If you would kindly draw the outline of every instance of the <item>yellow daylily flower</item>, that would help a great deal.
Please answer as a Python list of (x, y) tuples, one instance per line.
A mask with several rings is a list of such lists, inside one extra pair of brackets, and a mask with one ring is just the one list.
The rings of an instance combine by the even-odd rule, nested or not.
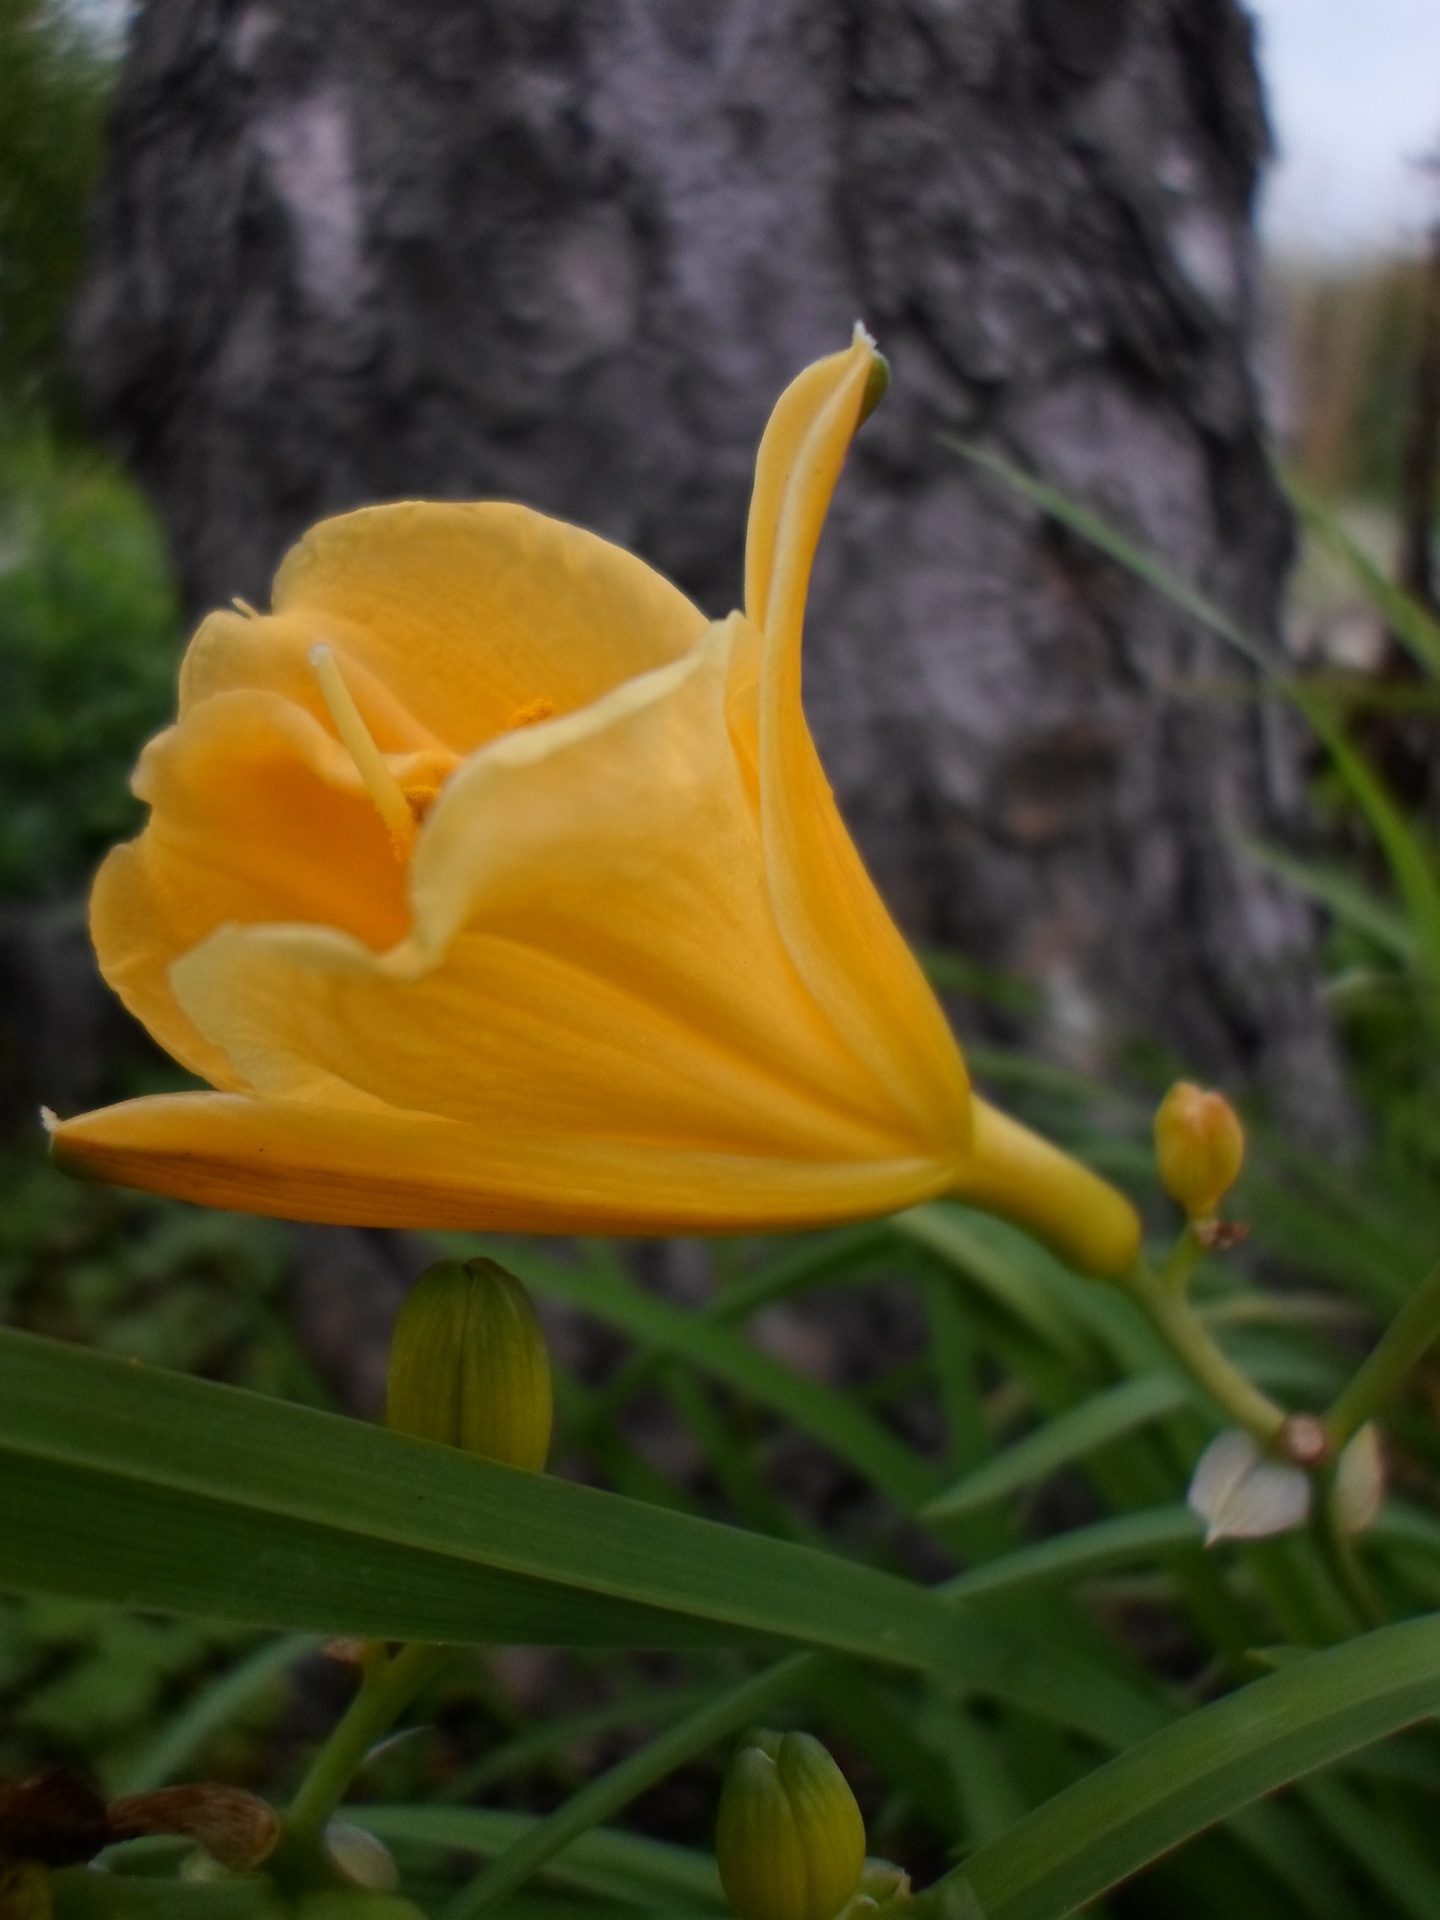
[(91, 926), (104, 976), (163, 1046), (216, 1090), (139, 1099), (56, 1124), (52, 1151), (67, 1169), (220, 1207), (358, 1225), (638, 1234), (779, 1229), (870, 1216), (950, 1193), (1025, 1224), (1079, 1267), (1109, 1274), (1129, 1265), (1139, 1236), (1134, 1210), (1110, 1186), (971, 1094), (962, 1057), (925, 979), (873, 887), (837, 811), (801, 710), (801, 628), (810, 569), (829, 501), (881, 361), (860, 331), (849, 349), (807, 367), (779, 399), (759, 451), (747, 538), (745, 611), (713, 623), (641, 561), (596, 536), (513, 504), (408, 504), (359, 510), (316, 526), (281, 564), (270, 614), (218, 612), (202, 623), (182, 663), (178, 721), (145, 749), (134, 785), (152, 812), (142, 835), (110, 853), (93, 890)]

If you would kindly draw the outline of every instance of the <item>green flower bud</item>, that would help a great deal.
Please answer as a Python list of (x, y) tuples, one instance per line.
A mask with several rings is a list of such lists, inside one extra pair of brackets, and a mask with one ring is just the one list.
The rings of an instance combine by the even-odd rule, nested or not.
[(726, 1896), (739, 1920), (833, 1920), (859, 1886), (865, 1862), (865, 1832), (860, 1810), (842, 1773), (825, 1748), (808, 1734), (756, 1731), (747, 1735), (728, 1768), (720, 1800), (716, 1847), (718, 1868)]
[(550, 1368), (543, 1334), (532, 1302), (520, 1282), (491, 1259), (440, 1262), (421, 1277), (402, 1308), (393, 1337), (388, 1378), (387, 1423), (393, 1430), (456, 1447), (517, 1468), (540, 1471), (548, 1453), (553, 1414)]

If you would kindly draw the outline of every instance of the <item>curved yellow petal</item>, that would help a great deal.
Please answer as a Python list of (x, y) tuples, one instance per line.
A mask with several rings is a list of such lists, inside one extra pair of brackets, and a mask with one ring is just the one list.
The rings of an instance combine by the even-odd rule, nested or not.
[(153, 809), (140, 838), (111, 852), (98, 873), (91, 899), (91, 932), (103, 976), (160, 1043), (186, 1066), (222, 1087), (244, 1085), (223, 1052), (203, 1037), (176, 1003), (168, 978), (172, 963), (225, 923), (307, 920), (338, 927), (379, 950), (395, 945), (410, 925), (404, 873), (349, 757), (314, 719), (272, 693), (232, 692), (205, 701), (145, 748), (134, 789)]
[(188, 645), (180, 666), (178, 712), (182, 723), (194, 707), (213, 697), (234, 692), (269, 692), (305, 711), (328, 731), (334, 732), (333, 721), (309, 656), (317, 645), (328, 644), (339, 654), (344, 681), (372, 738), (383, 753), (432, 752), (443, 743), (413, 715), (403, 698), (363, 659), (363, 637), (338, 623), (307, 612), (270, 616), (221, 611), (207, 615)]
[(862, 409), (877, 355), (859, 332), (851, 349), (807, 369), (781, 399), (762, 444), (748, 538), (759, 543), (761, 556), (754, 569), (752, 615), (764, 598), (764, 633), (758, 693), (759, 792), (768, 884), (777, 922), (797, 968), (839, 1032), (901, 1101), (924, 1138), (953, 1139), (968, 1128), (968, 1084), (961, 1056), (934, 995), (870, 880), (834, 802), (805, 720), (801, 702), (801, 647), (805, 594), (826, 511)]
[(1092, 1275), (1115, 1277), (1130, 1269), (1140, 1248), (1141, 1224), (1133, 1206), (1108, 1183), (1034, 1133), (977, 1097), (974, 1101), (974, 1148), (954, 1189), (954, 1197), (996, 1213), (1027, 1229), (1076, 1269)]
[(792, 1162), (677, 1150), (658, 1163), (648, 1150), (601, 1139), (556, 1143), (540, 1149), (422, 1114), (361, 1110), (223, 1094), (158, 1095), (101, 1109), (58, 1125), (51, 1139), (55, 1162), (69, 1172), (210, 1205), (297, 1220), (370, 1226), (549, 1233), (642, 1234), (771, 1231), (814, 1223), (871, 1217), (936, 1197), (945, 1179), (930, 1162)]
[(713, 627), (686, 660), (630, 683), (586, 712), (500, 741), (468, 762), (444, 793), (414, 855), (414, 934), (386, 956), (322, 928), (225, 928), (171, 970), (179, 1003), (246, 1082), (273, 1099), (322, 1098), (341, 1084), (378, 1103), (443, 1116), (494, 1137), (562, 1142), (592, 1135), (644, 1153), (631, 1162), (648, 1187), (676, 1150), (832, 1162), (928, 1158), (954, 1166), (944, 1144), (919, 1138), (883, 1084), (869, 1077), (812, 1001), (773, 928), (755, 821), (729, 745), (725, 716), (729, 653), (739, 621)]
[[(272, 685), (316, 709), (308, 695), (296, 693), (296, 648), (328, 641), (381, 750), (402, 751), (437, 742), (462, 756), (544, 708), (556, 714), (573, 713), (635, 676), (682, 657), (706, 627), (706, 619), (680, 591), (636, 557), (591, 533), (512, 503), (410, 503), (359, 510), (318, 524), (284, 559), (274, 582), (274, 618), (254, 622), (248, 635), (228, 623), (213, 629), (187, 673), (192, 684), (213, 689), (229, 672), (244, 673), (248, 684)], [(414, 738), (388, 738), (386, 717), (369, 704), (374, 690), (403, 704)]]

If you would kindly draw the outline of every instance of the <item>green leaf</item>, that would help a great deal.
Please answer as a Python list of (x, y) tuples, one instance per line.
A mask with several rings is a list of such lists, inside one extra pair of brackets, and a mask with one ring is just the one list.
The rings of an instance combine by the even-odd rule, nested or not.
[(617, 1729), (643, 1725), (662, 1726), (716, 1697), (721, 1689), (712, 1684), (662, 1689), (638, 1689), (591, 1711), (530, 1723), (511, 1738), (490, 1749), (447, 1780), (436, 1797), (446, 1803), (464, 1802), (482, 1795), (501, 1780), (539, 1768), (578, 1743)]
[(1387, 627), (1408, 649), (1419, 665), (1431, 676), (1440, 676), (1440, 626), (1418, 601), (1389, 579), (1351, 538), (1337, 518), (1292, 476), (1282, 476), (1290, 497), (1310, 534), (1342, 561), (1384, 618)]
[(567, 1268), (521, 1249), (506, 1247), (503, 1261), (532, 1287), (592, 1313), (648, 1345), (687, 1360), (767, 1406), (820, 1441), (906, 1511), (913, 1511), (932, 1495), (939, 1481), (935, 1469), (846, 1396), (777, 1363), (709, 1316), (685, 1312), (644, 1291), (614, 1271)]
[(787, 1659), (701, 1707), (580, 1789), (549, 1815), (523, 1832), (452, 1902), (446, 1920), (464, 1920), (500, 1902), (548, 1862), (668, 1774), (750, 1723), (769, 1717), (775, 1706), (803, 1689), (828, 1664), (817, 1655), (798, 1655)]
[(1417, 1852), (1403, 1834), (1381, 1818), (1351, 1788), (1332, 1777), (1323, 1776), (1305, 1783), (1300, 1791), (1322, 1817), (1327, 1826), (1379, 1889), (1389, 1896), (1395, 1907), (1413, 1920), (1433, 1920), (1440, 1911), (1440, 1872)]
[(951, 1661), (954, 1621), (937, 1599), (901, 1581), (832, 1557), (490, 1462), (369, 1425), (0, 1330), (0, 1580), (9, 1585), (271, 1625), (379, 1638), (664, 1646), (727, 1643), (754, 1633), (826, 1645), (906, 1664)]
[[(670, 1911), (677, 1901), (692, 1909), (724, 1911), (724, 1898), (712, 1855), (615, 1830), (593, 1827), (554, 1852), (545, 1864), (547, 1877), (581, 1891)], [(487, 1858), (504, 1853), (543, 1824), (536, 1816), (515, 1812), (427, 1806), (366, 1806), (347, 1810), (347, 1817), (385, 1842), (417, 1844), (445, 1851), (462, 1850)]]
[(1421, 974), (1433, 989), (1440, 981), (1440, 880), (1427, 847), (1367, 760), (1351, 744), (1335, 717), (1321, 703), (1298, 690), (1294, 698), (1330, 754), (1339, 773), (1375, 835), (1410, 916)]
[(1155, 588), (1263, 670), (1274, 671), (1267, 647), (1194, 589), (1158, 557), (1127, 539), (1091, 510), (998, 455), (973, 443), (944, 433), (938, 437), (945, 446), (1003, 481), (1006, 485), (1085, 538), (1136, 576)]
[(978, 1909), (989, 1920), (1053, 1920), (1096, 1898), (1161, 1855), (1266, 1793), (1440, 1710), (1440, 1617), (1428, 1616), (1371, 1633), (1296, 1663), (1187, 1716), (1066, 1788), (974, 1854), (963, 1868), (918, 1897), (912, 1920), (949, 1919)]
[(1046, 1478), (1051, 1472), (1192, 1401), (1190, 1387), (1176, 1375), (1155, 1372), (1118, 1384), (1060, 1415), (1009, 1448), (961, 1477), (929, 1504), (921, 1514), (927, 1520), (946, 1518), (970, 1511)]
[(1204, 1523), (1183, 1503), (1116, 1516), (1027, 1545), (967, 1571), (946, 1583), (943, 1591), (955, 1599), (976, 1600), (1032, 1586), (1075, 1582), (1124, 1565), (1147, 1562), (1159, 1555), (1202, 1544)]
[(1057, 1649), (1024, 1641), (999, 1622), (965, 1621), (938, 1594), (832, 1555), (495, 1463), (346, 1419), (0, 1329), (0, 1585), (275, 1627), (392, 1640), (666, 1648), (774, 1639), (943, 1675), (1119, 1746), (1155, 1724), (1149, 1697)]
[(953, 1204), (937, 1202), (911, 1208), (896, 1216), (890, 1224), (901, 1237), (922, 1247), (962, 1274), (1056, 1351), (1072, 1359), (1083, 1359), (1083, 1346), (1074, 1327), (1031, 1273), (1007, 1256), (978, 1225), (973, 1215)]
[(1260, 864), (1285, 879), (1332, 912), (1336, 918), (1360, 932), (1402, 964), (1413, 964), (1417, 954), (1414, 933), (1402, 915), (1339, 867), (1300, 860), (1265, 843), (1246, 838), (1240, 841), (1246, 852)]
[(177, 1714), (152, 1743), (110, 1783), (117, 1794), (146, 1792), (173, 1780), (201, 1750), (207, 1741), (302, 1657), (322, 1644), (315, 1635), (296, 1635), (262, 1645), (206, 1687)]

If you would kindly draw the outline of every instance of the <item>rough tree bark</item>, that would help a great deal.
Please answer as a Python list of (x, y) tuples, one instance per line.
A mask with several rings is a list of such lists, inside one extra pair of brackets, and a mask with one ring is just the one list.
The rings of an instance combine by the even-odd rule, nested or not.
[(517, 498), (595, 527), (642, 552), (718, 615), (736, 602), (752, 451), (769, 404), (788, 376), (866, 319), (894, 364), (892, 395), (862, 436), (836, 505), (810, 609), (806, 698), (829, 770), (877, 876), (911, 933), (1032, 978), (1044, 991), (1040, 1041), (1093, 1065), (1142, 1034), (1224, 1083), (1257, 1082), (1310, 1134), (1341, 1108), (1305, 911), (1244, 860), (1237, 833), (1276, 830), (1297, 803), (1293, 740), (1260, 705), (1185, 696), (1186, 682), (1237, 678), (1237, 668), (1166, 606), (944, 449), (939, 433), (974, 435), (1100, 508), (1257, 628), (1272, 628), (1290, 546), (1244, 355), (1252, 277), (1251, 194), (1267, 137), (1246, 18), (1235, 0), (413, 0), (145, 0), (121, 90), (77, 342), (97, 411), (161, 506), (192, 605), (263, 596), (276, 558), (310, 520), (363, 501), (409, 495)]

